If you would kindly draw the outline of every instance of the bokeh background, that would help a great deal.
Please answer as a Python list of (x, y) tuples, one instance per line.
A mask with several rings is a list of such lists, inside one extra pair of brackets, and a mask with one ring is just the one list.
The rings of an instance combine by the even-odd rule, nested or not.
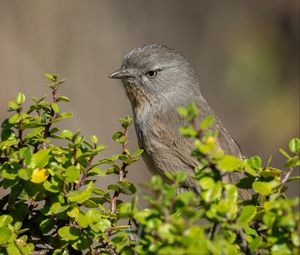
[[(34, 96), (41, 96), (48, 93), (43, 72), (58, 73), (67, 79), (67, 84), (59, 91), (72, 99), (72, 103), (66, 106), (64, 110), (74, 112), (74, 118), (65, 122), (63, 128), (74, 130), (80, 128), (87, 134), (97, 134), (108, 147), (105, 156), (118, 152), (119, 148), (115, 146), (111, 138), (112, 133), (119, 127), (118, 118), (132, 113), (120, 81), (107, 79), (109, 73), (120, 66), (123, 55), (131, 49), (150, 43), (161, 43), (175, 47), (190, 60), (198, 74), (202, 92), (216, 113), (231, 133), (240, 144), (247, 155), (261, 155), (265, 163), (271, 153), (273, 157), (273, 165), (283, 167), (283, 158), (278, 152), (278, 148), (286, 148), (289, 139), (299, 135), (299, 0), (246, 1), (238, 0), (222, 1), (208, 0), (204, 1), (196, 0), (182, 1), (178, 0), (152, 1), (130, 0), (63, 0), (42, 1), (38, 0), (19, 1), (15, 0), (0, 0), (0, 120), (9, 116), (6, 110), (7, 101), (13, 99), (18, 91), (26, 93), (28, 99)], [(146, 181), (150, 176), (142, 161), (130, 170), (129, 177), (139, 183)], [(130, 133), (130, 149), (137, 148), (134, 129)], [(299, 194), (299, 183), (290, 188), (289, 194)]]

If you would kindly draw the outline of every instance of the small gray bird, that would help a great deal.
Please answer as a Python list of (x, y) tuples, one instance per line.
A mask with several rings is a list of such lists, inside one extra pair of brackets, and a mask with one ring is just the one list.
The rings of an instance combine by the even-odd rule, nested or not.
[[(165, 171), (174, 172), (180, 169), (192, 174), (194, 168), (197, 164), (197, 160), (190, 155), (194, 147), (191, 139), (181, 136), (178, 131), (179, 127), (185, 124), (183, 119), (177, 112), (178, 106), (184, 106), (193, 101), (201, 111), (201, 118), (214, 114), (201, 93), (200, 88), (196, 74), (190, 63), (174, 49), (169, 47), (157, 44), (145, 46), (141, 48), (137, 48), (125, 55), (121, 68), (110, 75), (110, 78), (122, 79), (126, 93), (131, 103), (139, 146), (144, 149), (143, 158), (149, 170), (154, 174), (158, 174), (164, 177)], [(217, 118), (213, 128), (219, 130), (219, 135), (216, 141), (217, 145), (227, 153), (241, 158), (242, 154), (240, 148)], [(193, 178), (188, 177), (182, 188), (189, 189), (199, 192), (198, 186)], [(242, 177), (239, 173), (234, 173), (229, 176), (229, 181), (234, 183)]]

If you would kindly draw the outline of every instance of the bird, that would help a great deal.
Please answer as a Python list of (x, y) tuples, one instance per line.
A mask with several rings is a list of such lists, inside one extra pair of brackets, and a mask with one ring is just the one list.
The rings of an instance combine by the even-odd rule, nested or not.
[[(180, 135), (178, 129), (186, 124), (184, 120), (178, 113), (176, 109), (180, 106), (185, 106), (193, 101), (200, 110), (202, 119), (209, 115), (215, 116), (215, 114), (206, 101), (202, 94), (196, 72), (189, 61), (175, 49), (171, 47), (159, 44), (151, 44), (142, 47), (136, 48), (125, 55), (120, 68), (110, 74), (108, 78), (121, 79), (132, 108), (135, 129), (139, 146), (144, 150), (142, 156), (147, 167), (152, 174), (159, 175), (166, 179), (166, 172), (174, 173), (179, 170), (187, 172), (188, 176), (181, 186), (185, 190), (191, 190), (199, 194), (199, 186), (192, 177), (194, 169), (199, 162), (191, 155), (194, 147), (192, 139)], [(216, 145), (226, 153), (242, 158), (243, 154), (239, 146), (226, 129), (219, 119), (215, 117), (214, 127), (219, 133), (216, 139)], [(244, 176), (240, 173), (233, 172), (229, 176), (229, 182), (235, 183)], [(243, 191), (240, 197), (249, 197)]]

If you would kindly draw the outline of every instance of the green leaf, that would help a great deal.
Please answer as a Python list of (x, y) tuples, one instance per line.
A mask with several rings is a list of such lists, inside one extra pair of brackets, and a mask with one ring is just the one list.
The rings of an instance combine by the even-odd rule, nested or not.
[(143, 149), (139, 149), (137, 150), (136, 150), (132, 156), (134, 158), (139, 156), (145, 151)]
[(51, 150), (49, 149), (43, 149), (37, 152), (38, 153), (33, 154), (31, 161), (29, 165), (29, 167), (34, 169), (35, 168), (41, 168), (45, 167), (48, 163), (50, 158), (50, 156), (49, 154)]
[(258, 193), (264, 195), (268, 195), (272, 194), (273, 190), (279, 183), (275, 181), (268, 182), (256, 181), (252, 184), (253, 189)]
[(21, 179), (26, 180), (30, 180), (31, 176), (33, 172), (33, 169), (31, 168), (25, 168), (27, 169), (22, 168), (18, 170), (18, 175)]
[(18, 234), (22, 226), (22, 222), (18, 221), (16, 222), (15, 222), (14, 226), (14, 230), (18, 232)]
[(250, 242), (249, 247), (252, 254), (254, 254), (254, 253), (259, 247), (263, 242), (263, 241), (262, 237), (258, 236), (256, 236), (254, 240)]
[(257, 170), (261, 167), (261, 165), (262, 161), (260, 157), (256, 156), (252, 157), (251, 156), (248, 160), (247, 158), (247, 163), (253, 168)]
[(130, 116), (125, 116), (127, 117), (121, 118), (120, 117), (119, 121), (124, 129), (126, 129), (132, 124), (133, 120)]
[(13, 115), (8, 119), (10, 120), (8, 120), (10, 124), (14, 124), (20, 122), (21, 118), (22, 120), (22, 115), (18, 113), (17, 113)]
[(195, 137), (197, 136), (197, 132), (190, 124), (189, 126), (183, 127), (179, 127), (179, 131), (181, 135), (189, 137)]
[(39, 227), (43, 234), (47, 234), (49, 232), (54, 228), (55, 224), (55, 220), (51, 217), (52, 218), (47, 218), (42, 221), (41, 222), (39, 226)]
[(57, 99), (57, 101), (70, 102), (71, 101), (68, 97), (64, 96), (58, 96)]
[(290, 158), (290, 157), (285, 150), (281, 149), (279, 149), (279, 151), (282, 155), (288, 159)]
[(77, 242), (72, 243), (72, 247), (76, 250), (85, 250), (90, 248), (92, 244), (93, 241), (92, 238), (81, 235), (80, 237), (81, 238), (75, 241)]
[(51, 103), (50, 105), (52, 109), (54, 112), (54, 113), (58, 113), (60, 109), (59, 108), (58, 104), (54, 103)]
[(25, 95), (23, 93), (19, 92), (17, 95), (15, 100), (18, 105), (20, 105), (24, 103), (26, 98), (25, 99)]
[(201, 196), (203, 199), (205, 201), (209, 203), (210, 202), (219, 199), (221, 197), (222, 189), (222, 185), (220, 181), (219, 181), (215, 183), (212, 188), (209, 189), (202, 192), (201, 191)]
[[(200, 152), (204, 154), (208, 154), (212, 152), (216, 147), (216, 146), (215, 142), (211, 142), (207, 141), (206, 143), (202, 143), (199, 139), (195, 140), (194, 145), (197, 149)], [(207, 140), (209, 140), (208, 138)]]
[(57, 193), (61, 191), (61, 183), (58, 178), (57, 176), (51, 178), (51, 181), (45, 180), (47, 181), (43, 182), (43, 187), (48, 191), (52, 193)]
[(112, 238), (112, 240), (111, 240), (114, 244), (124, 246), (126, 243), (128, 238), (128, 234), (124, 232), (121, 232), (117, 233), (116, 237)]
[(18, 108), (19, 110), (19, 105), (14, 101), (10, 101), (9, 100), (8, 105), (9, 110), (16, 111)]
[(181, 201), (184, 205), (188, 205), (189, 203), (195, 199), (195, 194), (193, 192), (189, 191), (184, 191), (186, 192), (181, 192), (176, 196), (176, 200)]
[(215, 120), (214, 116), (212, 115), (210, 115), (206, 117), (201, 121), (200, 125), (200, 129), (202, 129), (203, 130), (208, 128), (211, 127)]
[(287, 244), (285, 243), (281, 244), (276, 244), (272, 246), (271, 250), (271, 254), (274, 255), (291, 255), (292, 253)]
[(69, 130), (63, 130), (60, 134), (61, 137), (63, 138), (72, 139), (73, 137), (73, 132)]
[(93, 193), (99, 195), (103, 196), (106, 192), (106, 191), (100, 188), (94, 188), (93, 191)]
[(74, 218), (76, 218), (79, 214), (80, 212), (78, 208), (76, 207), (74, 207), (70, 209), (67, 213), (68, 216)]
[(69, 183), (71, 183), (77, 181), (78, 181), (79, 175), (80, 175), (80, 171), (77, 167), (73, 166), (68, 167), (65, 171), (65, 181)]
[(236, 202), (238, 198), (238, 190), (236, 186), (232, 184), (226, 184), (225, 186), (226, 194), (228, 201), (232, 202)]
[(12, 237), (13, 234), (12, 230), (11, 230), (7, 227), (0, 227), (0, 244), (4, 244), (8, 242), (9, 242)]
[(2, 169), (2, 171), (0, 175), (2, 177), (9, 180), (15, 180), (17, 176), (17, 174), (14, 170), (10, 169)]
[(97, 203), (91, 199), (87, 199), (89, 200), (86, 200), (83, 204), (85, 207), (90, 208), (94, 208), (98, 207)]
[(67, 197), (68, 202), (73, 203), (73, 202), (78, 203), (82, 203), (90, 198), (94, 185), (94, 184), (91, 180), (87, 186), (86, 190), (80, 190), (71, 192), (66, 195)]
[(185, 118), (187, 118), (188, 114), (188, 112), (186, 108), (181, 106), (177, 108), (177, 112), (180, 113), (178, 114)]
[(113, 135), (112, 137), (115, 142), (123, 144), (127, 141), (127, 138), (122, 131), (116, 131)]
[(110, 190), (116, 190), (122, 193), (127, 195), (131, 195), (136, 193), (136, 189), (135, 185), (127, 181), (120, 181), (114, 184), (109, 185), (108, 188)]
[(199, 115), (199, 112), (198, 108), (195, 103), (190, 103), (185, 107), (183, 107), (181, 106), (177, 108), (177, 112), (188, 122), (192, 121), (193, 120)]
[(205, 176), (206, 177), (202, 177), (199, 181), (199, 184), (201, 188), (201, 189), (205, 190), (210, 189), (215, 185), (215, 182), (213, 178)]
[(225, 171), (230, 171), (239, 170), (242, 164), (242, 161), (238, 158), (231, 155), (226, 155), (222, 157), (217, 164), (217, 167), (221, 170), (227, 172)]
[(291, 239), (293, 244), (298, 247), (300, 246), (300, 238), (297, 232), (293, 232), (291, 235)]
[(25, 160), (23, 161), (25, 165), (29, 165), (32, 157), (32, 152), (31, 148), (27, 147), (25, 147), (21, 149), (20, 152), (20, 156)]
[(58, 229), (58, 233), (61, 238), (67, 241), (73, 241), (79, 239), (81, 234), (80, 230), (74, 227), (66, 226), (65, 226)]
[(298, 156), (293, 156), (295, 157), (291, 157), (288, 159), (287, 160), (285, 164), (285, 167), (289, 169), (292, 168), (296, 168), (294, 167), (300, 166), (300, 162)]
[(88, 222), (84, 214), (80, 213), (76, 216), (76, 222), (83, 228), (87, 228), (88, 226)]
[(73, 115), (73, 113), (69, 112), (64, 112), (59, 115), (59, 119), (71, 118)]
[(101, 144), (96, 147), (96, 151), (99, 152), (105, 149), (107, 147), (105, 145)]
[(98, 142), (98, 137), (95, 135), (91, 135), (90, 138), (91, 142), (95, 144), (99, 143)]
[(57, 81), (58, 76), (56, 75), (51, 74), (47, 73), (44, 73), (44, 76), (49, 80), (53, 82)]
[(186, 108), (187, 109), (189, 118), (193, 119), (197, 117), (199, 114), (199, 110), (195, 103), (192, 102), (188, 104)]
[(187, 176), (187, 173), (182, 171), (177, 171), (175, 174), (175, 179), (176, 183), (181, 183), (186, 180)]
[(86, 215), (85, 216), (88, 222), (89, 226), (93, 231), (98, 232), (104, 232), (106, 229), (111, 227), (111, 222), (107, 219), (103, 219), (100, 212), (98, 210), (94, 209), (89, 209), (86, 213)]
[(106, 172), (103, 170), (99, 168), (95, 167), (94, 167), (88, 171), (88, 175), (86, 176), (99, 176), (103, 177), (101, 176), (106, 176)]
[(289, 143), (289, 150), (293, 153), (295, 154), (299, 154), (300, 152), (300, 139), (298, 138), (293, 138)]
[(150, 180), (150, 188), (151, 186), (154, 190), (158, 190), (162, 189), (163, 182), (161, 176), (155, 175), (153, 175)]
[(255, 216), (257, 211), (255, 206), (249, 205), (248, 206), (244, 206), (241, 213), (239, 217), (238, 216), (237, 224), (241, 226), (247, 226)]
[(8, 255), (22, 255), (24, 254), (20, 253), (20, 248), (15, 245), (17, 244), (13, 243), (9, 243), (7, 246), (6, 250)]
[(8, 225), (12, 223), (13, 222), (13, 218), (9, 215), (1, 215), (0, 218), (0, 227), (3, 227)]
[(57, 202), (53, 203), (50, 207), (50, 211), (54, 214), (58, 214), (63, 212), (67, 210), (70, 206), (71, 205), (63, 205), (59, 202)]

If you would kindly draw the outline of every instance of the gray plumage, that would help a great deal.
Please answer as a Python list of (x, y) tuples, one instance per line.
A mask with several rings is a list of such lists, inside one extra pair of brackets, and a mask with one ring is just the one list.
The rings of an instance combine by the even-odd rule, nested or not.
[[(164, 176), (165, 171), (173, 172), (177, 170), (183, 170), (192, 174), (194, 167), (197, 163), (196, 159), (191, 156), (193, 145), (192, 141), (188, 138), (181, 136), (178, 131), (179, 127), (184, 125), (183, 119), (178, 115), (177, 110), (178, 106), (184, 106), (193, 101), (200, 109), (202, 118), (208, 115), (215, 115), (201, 94), (199, 83), (195, 72), (190, 63), (174, 49), (162, 45), (154, 44), (140, 48), (136, 48), (125, 56), (121, 68), (110, 75), (111, 78), (117, 78), (122, 79), (126, 93), (131, 103), (139, 146), (144, 149), (143, 158), (147, 166), (152, 173)], [(240, 148), (221, 123), (217, 117), (213, 128), (219, 130), (219, 135), (216, 141), (217, 145), (227, 153), (240, 157), (243, 157)], [(191, 189), (198, 192), (198, 185), (195, 185), (194, 179), (188, 178), (186, 182), (183, 184), (183, 188)], [(242, 176), (237, 173), (234, 173), (229, 176), (229, 182), (235, 182)]]

